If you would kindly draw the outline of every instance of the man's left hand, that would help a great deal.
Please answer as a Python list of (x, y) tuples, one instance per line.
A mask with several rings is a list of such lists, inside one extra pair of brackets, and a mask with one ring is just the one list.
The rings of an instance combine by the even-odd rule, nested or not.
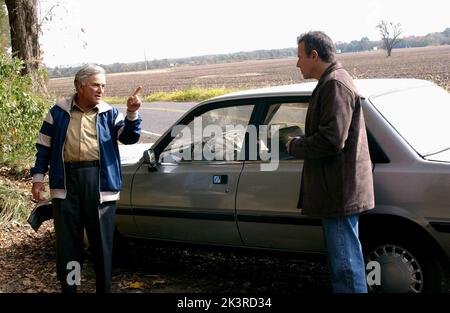
[(141, 86), (138, 86), (133, 93), (132, 96), (129, 97), (127, 101), (127, 111), (132, 112), (134, 112), (138, 110), (142, 104), (142, 103), (139, 97), (139, 94), (142, 88)]
[(286, 147), (286, 151), (290, 154), (291, 153), (290, 149), (291, 141), (297, 139), (297, 137), (294, 137), (288, 136), (288, 140), (285, 146)]

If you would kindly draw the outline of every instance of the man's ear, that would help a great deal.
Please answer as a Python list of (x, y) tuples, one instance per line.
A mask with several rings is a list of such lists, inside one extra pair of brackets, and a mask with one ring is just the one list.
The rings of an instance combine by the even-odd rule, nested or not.
[(319, 56), (317, 51), (316, 50), (312, 50), (311, 52), (311, 56), (316, 62), (319, 58)]
[(75, 92), (76, 90), (77, 94), (82, 86), (80, 82), (76, 82), (75, 84), (76, 86), (75, 90), (76, 88)]

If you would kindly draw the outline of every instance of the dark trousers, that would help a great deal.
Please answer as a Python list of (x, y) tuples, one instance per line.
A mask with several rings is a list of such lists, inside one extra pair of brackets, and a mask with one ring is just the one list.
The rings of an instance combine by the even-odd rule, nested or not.
[(56, 240), (56, 261), (58, 278), (63, 292), (76, 292), (77, 286), (67, 276), (73, 277), (74, 263), (69, 262), (77, 261), (81, 268), (84, 260), (83, 237), (85, 228), (92, 253), (94, 270), (96, 275), (96, 292), (111, 292), (111, 278), (112, 256), (116, 202), (99, 203), (99, 171), (98, 166), (78, 168), (70, 168), (66, 166), (66, 184), (67, 194), (66, 199), (52, 199)]

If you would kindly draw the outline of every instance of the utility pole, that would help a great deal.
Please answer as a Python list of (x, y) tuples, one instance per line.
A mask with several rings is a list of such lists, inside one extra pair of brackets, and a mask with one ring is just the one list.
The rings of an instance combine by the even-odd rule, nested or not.
[(144, 54), (145, 66), (145, 70), (148, 70), (148, 67), (146, 55), (146, 50), (144, 47)]

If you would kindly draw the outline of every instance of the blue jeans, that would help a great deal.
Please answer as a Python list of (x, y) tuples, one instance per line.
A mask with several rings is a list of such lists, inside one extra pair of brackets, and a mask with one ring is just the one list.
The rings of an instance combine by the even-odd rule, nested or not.
[(354, 215), (332, 218), (326, 218), (322, 220), (323, 226), (325, 243), (328, 255), (328, 262), (331, 278), (331, 283), (333, 292), (338, 293), (367, 293), (365, 265), (360, 242), (358, 238), (358, 229), (359, 213)]

